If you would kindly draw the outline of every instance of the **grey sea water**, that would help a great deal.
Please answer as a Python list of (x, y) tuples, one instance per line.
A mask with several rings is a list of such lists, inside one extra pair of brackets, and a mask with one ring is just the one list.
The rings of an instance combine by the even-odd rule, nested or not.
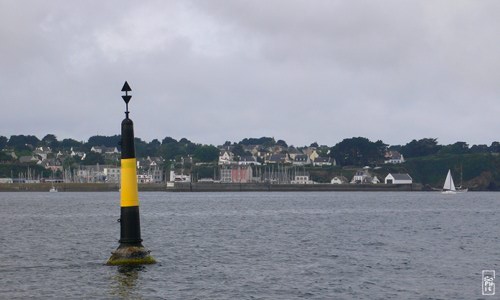
[(500, 270), (500, 193), (469, 193), (452, 196), (429, 192), (385, 192), (229, 193), (140, 193), (142, 239), (159, 264), (134, 268), (112, 267), (103, 265), (118, 245), (119, 231), (119, 193), (42, 193), (0, 193), (0, 299), (483, 299), (494, 299), (499, 296), (481, 296), (481, 270)]

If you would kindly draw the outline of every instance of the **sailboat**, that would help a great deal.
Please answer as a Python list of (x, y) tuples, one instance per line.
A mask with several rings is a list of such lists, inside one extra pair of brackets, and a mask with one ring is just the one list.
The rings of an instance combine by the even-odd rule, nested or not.
[(456, 189), (450, 170), (449, 169), (443, 186), (442, 193), (443, 194), (453, 194), (467, 192), (468, 189)]

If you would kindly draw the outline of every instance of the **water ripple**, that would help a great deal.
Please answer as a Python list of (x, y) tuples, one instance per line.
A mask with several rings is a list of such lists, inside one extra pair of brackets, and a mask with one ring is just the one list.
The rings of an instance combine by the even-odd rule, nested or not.
[(141, 193), (141, 222), (144, 244), (159, 262), (155, 265), (132, 268), (108, 267), (103, 264), (118, 244), (119, 226), (116, 220), (119, 215), (118, 194), (112, 193), (0, 193), (0, 242), (3, 246), (0, 252), (0, 296), (7, 299), (330, 299), (469, 299), (480, 298), (481, 269), (497, 269), (498, 227), (500, 212), (497, 193), (469, 193), (460, 198), (444, 198), (435, 193), (323, 193)]

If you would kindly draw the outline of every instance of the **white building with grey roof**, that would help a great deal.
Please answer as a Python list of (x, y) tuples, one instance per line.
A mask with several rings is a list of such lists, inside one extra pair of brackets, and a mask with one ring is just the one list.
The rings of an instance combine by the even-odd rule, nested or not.
[(393, 174), (389, 173), (385, 178), (385, 184), (412, 184), (413, 181), (410, 175), (406, 173), (399, 173)]

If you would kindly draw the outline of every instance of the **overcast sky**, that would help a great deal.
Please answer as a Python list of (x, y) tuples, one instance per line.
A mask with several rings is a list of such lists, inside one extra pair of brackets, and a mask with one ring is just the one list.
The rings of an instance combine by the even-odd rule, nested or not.
[(440, 145), (463, 141), (472, 144), (489, 144), (500, 139), (500, 0), (449, 1), (361, 0), (201, 1), (44, 1), (0, 0), (0, 135), (33, 134), (41, 138), (49, 132), (60, 138), (85, 140), (94, 135), (119, 135), (125, 107), (120, 89), (126, 79), (132, 88), (131, 117), (134, 121), (136, 136), (148, 141), (169, 136), (178, 139), (185, 137), (194, 142), (217, 145), (229, 141), (236, 142), (248, 137), (271, 136), (297, 146), (309, 145), (313, 142), (332, 146), (344, 139), (359, 136), (393, 145), (409, 143), (412, 139), (437, 138)]

